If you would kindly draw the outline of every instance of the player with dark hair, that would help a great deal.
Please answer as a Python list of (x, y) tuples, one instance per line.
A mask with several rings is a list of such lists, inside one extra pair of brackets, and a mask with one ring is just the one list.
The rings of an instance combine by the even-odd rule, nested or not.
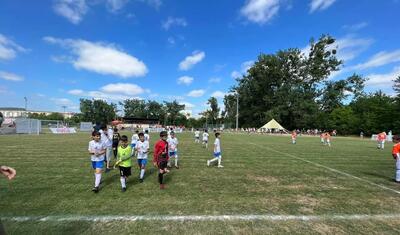
[(92, 167), (94, 169), (95, 173), (95, 181), (94, 188), (91, 190), (96, 193), (99, 191), (99, 187), (101, 180), (102, 170), (104, 166), (104, 160), (106, 151), (106, 147), (103, 141), (101, 141), (101, 134), (97, 131), (93, 131), (92, 134), (92, 139), (94, 139), (89, 142), (88, 150), (91, 155)]
[(160, 186), (160, 189), (165, 189), (165, 186), (163, 182), (163, 178), (164, 174), (168, 172), (167, 166), (169, 158), (168, 155), (168, 146), (167, 137), (168, 135), (166, 131), (161, 131), (160, 134), (160, 140), (157, 141), (154, 147), (153, 164), (154, 165), (158, 167), (159, 171), (158, 177)]
[(126, 181), (127, 179), (131, 174), (132, 161), (131, 156), (132, 151), (131, 147), (128, 143), (128, 138), (126, 135), (122, 135), (120, 140), (121, 144), (118, 148), (118, 152), (117, 155), (118, 159), (114, 167), (119, 166), (120, 174), (120, 179), (122, 190), (122, 192), (125, 192), (127, 187), (126, 186)]

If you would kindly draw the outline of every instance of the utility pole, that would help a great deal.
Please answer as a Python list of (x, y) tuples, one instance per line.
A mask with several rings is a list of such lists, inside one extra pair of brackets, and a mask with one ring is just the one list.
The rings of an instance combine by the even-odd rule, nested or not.
[(237, 102), (236, 109), (236, 131), (238, 131), (239, 121), (239, 94), (240, 93), (236, 92), (236, 104)]
[(28, 117), (27, 103), (28, 101), (27, 97), (24, 97), (25, 105), (25, 117)]

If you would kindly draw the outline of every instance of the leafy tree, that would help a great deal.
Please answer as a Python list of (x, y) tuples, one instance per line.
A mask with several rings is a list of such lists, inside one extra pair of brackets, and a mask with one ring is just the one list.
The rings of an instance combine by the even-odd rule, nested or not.
[(167, 114), (166, 117), (168, 118), (169, 122), (166, 123), (176, 125), (177, 123), (177, 119), (181, 114), (180, 112), (185, 109), (185, 105), (182, 105), (180, 104), (175, 100), (171, 102), (164, 101), (165, 107), (165, 113)]
[(220, 110), (220, 108), (218, 106), (218, 102), (216, 98), (215, 97), (211, 97), (207, 100), (209, 101), (206, 103), (210, 105), (210, 109), (208, 113), (208, 118), (209, 116), (210, 121), (212, 124), (216, 124), (216, 122), (219, 116)]
[(96, 100), (80, 99), (80, 108), (82, 116), (82, 121), (89, 121), (95, 123), (108, 123), (117, 117), (115, 112), (116, 108), (116, 104), (110, 103), (112, 104), (108, 104), (106, 101), (100, 100)]

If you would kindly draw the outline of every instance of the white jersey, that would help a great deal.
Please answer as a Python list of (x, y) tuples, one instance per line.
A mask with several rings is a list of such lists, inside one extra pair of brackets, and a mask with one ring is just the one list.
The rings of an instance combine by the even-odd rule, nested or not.
[[(107, 148), (102, 141), (97, 142), (94, 140), (93, 140), (89, 142), (88, 151), (92, 152), (97, 153)], [(105, 154), (99, 155), (97, 156), (93, 154), (92, 156), (91, 154), (91, 161), (104, 161)]]
[(139, 137), (138, 134), (134, 133), (136, 134), (133, 134), (131, 142), (131, 144), (135, 144), (139, 141)]
[(198, 138), (200, 137), (200, 131), (195, 131), (195, 137)]
[(203, 135), (203, 141), (208, 141), (209, 135), (207, 132), (205, 132), (201, 135)]
[(179, 143), (177, 138), (175, 137), (176, 138), (171, 138), (167, 139), (168, 144), (168, 148), (170, 152), (174, 152), (178, 150), (177, 149), (178, 143)]
[(214, 152), (216, 153), (220, 153), (221, 151), (220, 141), (219, 138), (216, 138), (214, 144)]
[(147, 159), (149, 150), (149, 142), (147, 141), (137, 141), (135, 149), (137, 150), (137, 159)]
[(150, 142), (150, 135), (146, 133), (144, 135), (145, 142), (146, 141)]
[[(103, 142), (106, 147), (107, 148), (112, 147), (112, 139), (113, 133), (111, 129), (111, 133), (110, 130), (109, 130), (106, 132), (105, 132), (102, 130), (98, 131), (101, 133), (101, 142)], [(110, 136), (109, 134), (110, 132), (111, 134)]]

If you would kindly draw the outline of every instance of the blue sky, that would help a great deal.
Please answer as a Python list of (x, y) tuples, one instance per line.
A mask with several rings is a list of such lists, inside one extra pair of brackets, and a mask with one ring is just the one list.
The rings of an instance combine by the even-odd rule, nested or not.
[(101, 98), (114, 103), (127, 98), (153, 99), (159, 101), (176, 99), (187, 106), (187, 110), (195, 116), (207, 108), (206, 103), (209, 96), (216, 96), (221, 104), (223, 96), (235, 82), (234, 78), (244, 73), (260, 53), (273, 53), (280, 49), (298, 47), (306, 52), (310, 37), (318, 38), (322, 34), (329, 34), (337, 38), (338, 56), (346, 62), (341, 72), (332, 75), (330, 79), (342, 79), (355, 72), (370, 78), (366, 90), (373, 91), (380, 89), (392, 95), (391, 80), (400, 74), (400, 28), (398, 24), (399, 0), (297, 0), (229, 0), (207, 1), (149, 0), (43, 0), (39, 1), (1, 0), (0, 8), (0, 106), (24, 107), (24, 97), (28, 97), (28, 109), (37, 110), (62, 111), (62, 106), (67, 106), (66, 111), (79, 111), (79, 98)]

